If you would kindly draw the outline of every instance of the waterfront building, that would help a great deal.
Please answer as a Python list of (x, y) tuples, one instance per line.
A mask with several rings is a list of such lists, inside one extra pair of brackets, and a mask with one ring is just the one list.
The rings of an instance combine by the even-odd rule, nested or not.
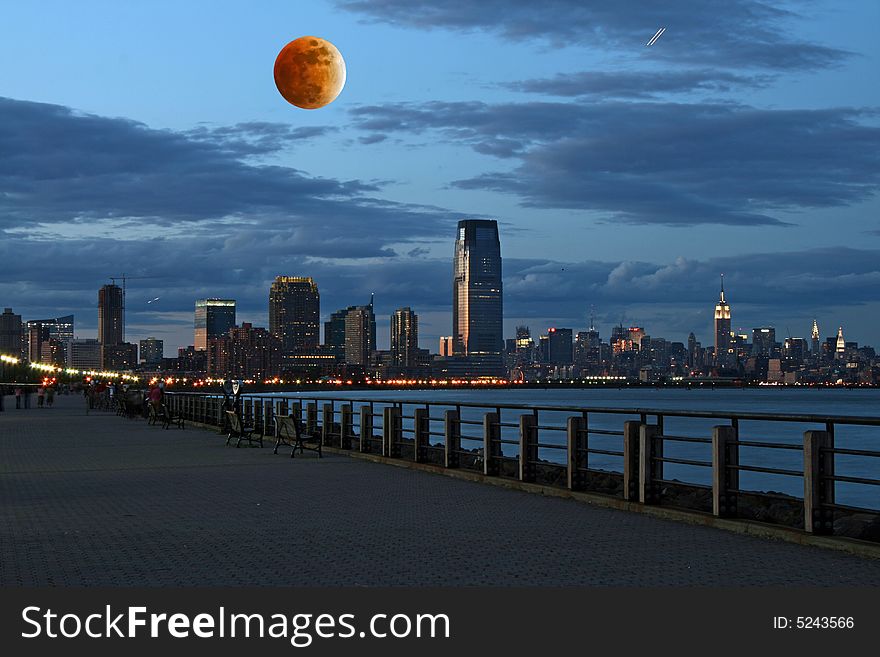
[(163, 341), (154, 337), (149, 337), (139, 342), (140, 349), (140, 362), (148, 366), (154, 366), (159, 365), (164, 357), (164, 345)]
[(101, 369), (110, 371), (127, 370), (133, 369), (137, 366), (138, 360), (138, 344), (122, 342), (115, 344), (101, 344)]
[(236, 301), (232, 299), (207, 298), (195, 301), (194, 324), (194, 348), (199, 351), (204, 351), (210, 339), (227, 335), (229, 330), (236, 325)]
[(4, 308), (4, 312), (0, 316), (0, 354), (11, 356), (17, 358), (22, 358), (26, 356), (26, 346), (23, 333), (23, 327), (21, 315), (13, 313), (11, 308)]
[(408, 307), (397, 309), (391, 317), (390, 332), (390, 354), (392, 366), (402, 368), (413, 368), (417, 366), (418, 356), (418, 316)]
[(96, 339), (72, 339), (67, 346), (66, 363), (68, 367), (83, 370), (98, 370), (101, 366), (101, 343)]
[(500, 375), (502, 370), (503, 333), (502, 278), (502, 263), (497, 220), (463, 220), (458, 223), (458, 233), (455, 245), (453, 272), (453, 347), (454, 355), (471, 359), (475, 366), (474, 371), (482, 371), (487, 375)]
[(332, 354), (336, 359), (340, 361), (344, 360), (345, 354), (345, 318), (347, 313), (347, 309), (334, 312), (324, 324), (324, 342), (325, 352)]
[(288, 356), (302, 350), (316, 350), (320, 341), (320, 297), (317, 285), (311, 277), (278, 276), (270, 287), (269, 298), (269, 331), (281, 341), (282, 356)]
[(207, 372), (209, 376), (220, 378), (247, 379), (259, 380), (276, 375), (278, 371), (281, 342), (279, 338), (266, 329), (245, 322), (228, 330), (227, 335), (209, 339), (207, 353)]
[(345, 360), (347, 364), (366, 367), (370, 364), (372, 351), (376, 349), (375, 340), (375, 318), (373, 310), (373, 303), (372, 298), (370, 304), (363, 306), (352, 306), (347, 310), (345, 318)]
[(31, 320), (26, 323), (26, 331), (28, 343), (27, 355), (29, 362), (61, 365), (65, 363), (67, 344), (73, 339), (74, 327), (74, 315), (70, 315), (62, 317), (42, 320)]
[(453, 336), (441, 336), (439, 339), (439, 348), (438, 352), (441, 357), (449, 357), (453, 356)]
[(735, 367), (735, 355), (731, 347), (731, 308), (725, 297), (722, 273), (720, 296), (715, 306), (714, 317), (714, 342), (715, 364), (719, 367)]

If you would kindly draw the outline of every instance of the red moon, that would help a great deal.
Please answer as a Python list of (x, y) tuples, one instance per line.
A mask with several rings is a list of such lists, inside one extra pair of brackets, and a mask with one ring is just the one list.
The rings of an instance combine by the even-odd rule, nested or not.
[(292, 104), (303, 109), (315, 109), (325, 106), (335, 100), (343, 88), (346, 80), (346, 69), (344, 60), (338, 49), (330, 42), (321, 38), (312, 36), (303, 36), (288, 43), (277, 56), (274, 68), (274, 77), (277, 88), (283, 97)]

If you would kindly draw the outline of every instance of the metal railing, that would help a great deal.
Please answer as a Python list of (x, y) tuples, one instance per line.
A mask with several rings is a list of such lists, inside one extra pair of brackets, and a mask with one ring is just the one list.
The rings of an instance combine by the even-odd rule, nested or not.
[[(644, 504), (665, 504), (709, 512), (720, 517), (752, 518), (790, 525), (817, 534), (833, 534), (835, 516), (856, 513), (880, 514), (880, 450), (871, 448), (880, 441), (880, 417), (660, 410), (656, 409), (481, 404), (472, 402), (346, 398), (298, 395), (243, 395), (240, 408), (245, 421), (267, 436), (273, 432), (273, 414), (296, 415), (307, 431), (325, 446), (462, 469), (572, 490), (597, 492)], [(220, 397), (212, 394), (167, 393), (172, 410), (193, 421), (224, 428)], [(846, 435), (858, 428), (859, 435)]]

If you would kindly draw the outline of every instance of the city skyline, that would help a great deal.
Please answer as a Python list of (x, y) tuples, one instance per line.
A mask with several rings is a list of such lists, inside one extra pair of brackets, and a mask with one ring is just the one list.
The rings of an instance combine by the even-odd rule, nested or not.
[[(549, 22), (539, 6), (508, 0), (518, 11), (457, 3), (316, 1), (303, 6), (185, 3), (53, 5), (49, 12), (23, 2), (10, 7), (0, 31), (0, 55), (13, 62), (0, 90), (0, 139), (7, 167), (0, 169), (0, 302), (28, 320), (74, 314), (79, 338), (98, 337), (93, 292), (119, 272), (128, 272), (126, 340), (160, 338), (169, 350), (191, 344), (192, 301), (207, 296), (237, 299), (239, 321), (267, 327), (265, 292), (276, 275), (311, 276), (321, 286), (324, 323), (330, 312), (376, 294), (379, 347), (387, 348), (393, 310), (410, 305), (418, 314), (421, 344), (432, 350), (451, 325), (448, 235), (462, 218), (497, 219), (504, 236), (504, 337), (515, 335), (515, 326), (585, 328), (591, 305), (604, 335), (620, 322), (650, 327), (651, 333), (682, 340), (692, 331), (709, 345), (718, 276), (723, 271), (734, 313), (733, 331), (767, 325), (807, 338), (813, 319), (862, 343), (880, 344), (880, 161), (878, 46), (872, 27), (880, 18), (876, 2), (833, 3), (828, 0), (777, 10), (757, 0), (733, 0), (708, 12), (684, 5), (624, 5), (598, 9), (563, 0)], [(331, 106), (312, 113), (294, 110), (277, 96), (270, 71), (275, 54), (298, 32), (324, 34), (340, 48), (350, 68), (345, 90)], [(213, 67), (180, 66), (196, 52), (217, 52)], [(207, 11), (216, 19), (217, 30), (191, 30)], [(643, 47), (660, 24), (668, 28), (655, 45)], [(144, 57), (143, 42), (164, 44)]]

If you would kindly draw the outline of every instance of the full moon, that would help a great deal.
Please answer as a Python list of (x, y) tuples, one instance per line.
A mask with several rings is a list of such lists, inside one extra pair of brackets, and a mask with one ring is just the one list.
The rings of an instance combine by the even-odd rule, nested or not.
[(312, 36), (303, 36), (288, 43), (277, 56), (274, 67), (274, 77), (277, 88), (283, 97), (292, 104), (303, 109), (315, 109), (325, 106), (335, 100), (343, 88), (346, 80), (346, 69), (344, 60), (338, 49), (330, 42), (321, 38)]

